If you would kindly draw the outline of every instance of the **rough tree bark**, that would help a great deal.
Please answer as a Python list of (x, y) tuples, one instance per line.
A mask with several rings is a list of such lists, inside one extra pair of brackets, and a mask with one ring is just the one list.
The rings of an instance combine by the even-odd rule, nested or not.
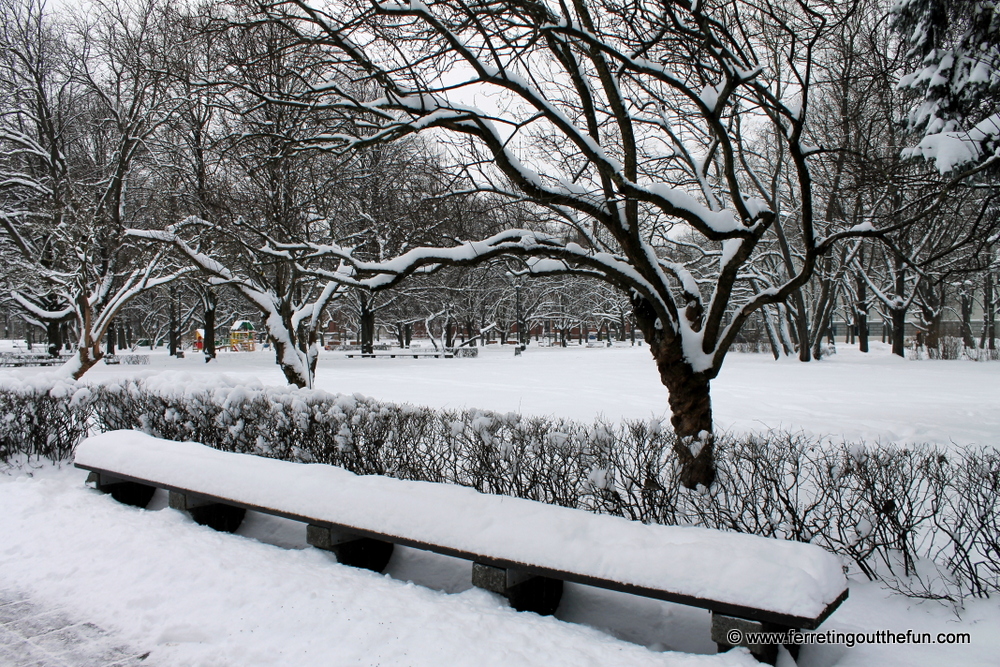
[(970, 349), (975, 348), (975, 342), (972, 331), (972, 312), (973, 296), (969, 284), (963, 284), (960, 295), (961, 301), (961, 313), (962, 329), (963, 347)]
[(994, 283), (992, 271), (988, 270), (985, 275), (984, 284), (984, 307), (983, 326), (981, 347), (985, 349), (996, 350), (995, 318)]
[(374, 348), (375, 314), (371, 307), (369, 297), (363, 295), (360, 299), (360, 341), (362, 354), (373, 354)]
[(216, 317), (216, 309), (217, 305), (215, 297), (211, 290), (206, 288), (203, 293), (204, 315), (204, 319), (203, 352), (206, 363), (215, 359), (217, 355), (215, 343)]
[(688, 488), (695, 488), (700, 485), (710, 487), (715, 479), (714, 436), (710, 390), (710, 381), (717, 372), (698, 372), (685, 359), (681, 337), (671, 335), (659, 326), (655, 313), (646, 300), (632, 300), (636, 321), (648, 344), (662, 383), (668, 389), (668, 402), (671, 412), (671, 424), (677, 437), (673, 448), (680, 466), (680, 482)]
[(856, 284), (855, 323), (857, 329), (858, 343), (859, 350), (864, 353), (869, 352), (868, 308), (867, 295), (867, 284), (860, 271), (856, 273)]

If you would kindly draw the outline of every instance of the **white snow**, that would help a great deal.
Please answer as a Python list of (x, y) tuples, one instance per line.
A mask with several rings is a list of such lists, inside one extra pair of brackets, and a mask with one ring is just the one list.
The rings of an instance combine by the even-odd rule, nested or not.
[(714, 110), (718, 102), (718, 99), (725, 87), (726, 81), (724, 80), (716, 85), (706, 85), (701, 91), (699, 96), (704, 105), (710, 109)]
[[(844, 344), (841, 336), (835, 355), (818, 362), (802, 363), (790, 358), (776, 363), (769, 354), (729, 354), (711, 388), (714, 419), (718, 428), (735, 432), (786, 429), (839, 439), (910, 443), (935, 443), (946, 447), (1000, 444), (1000, 364), (990, 362), (910, 360), (891, 355), (887, 345), (873, 340), (869, 355)], [(387, 401), (450, 408), (467, 407), (592, 421), (598, 415), (610, 420), (668, 418), (667, 391), (661, 384), (648, 347), (585, 348), (536, 347), (533, 343), (517, 358), (512, 349), (494, 345), (481, 349), (479, 358), (447, 359), (346, 359), (343, 352), (324, 351), (318, 364), (315, 388), (333, 393), (360, 394)], [(154, 379), (158, 390), (216, 383), (222, 375), (227, 384), (248, 383), (281, 387), (287, 382), (274, 362), (274, 351), (220, 352), (216, 364), (206, 364), (199, 354), (176, 359), (154, 350), (149, 366), (95, 366), (83, 378), (90, 383), (128, 375)], [(33, 367), (0, 371), (0, 383), (6, 376), (33, 382), (43, 374)]]
[(795, 616), (817, 618), (847, 587), (839, 559), (818, 546), (693, 527), (651, 525), (510, 497), (483, 494), (462, 486), (355, 475), (341, 468), (320, 464), (303, 464), (219, 451), (196, 443), (171, 442), (133, 431), (117, 431), (90, 437), (77, 448), (77, 464), (286, 513), (498, 559)]
[(927, 134), (917, 145), (902, 152), (905, 157), (920, 156), (933, 161), (939, 172), (944, 174), (975, 161), (991, 157), (983, 154), (982, 146), (988, 139), (1000, 136), (1000, 113), (992, 115), (981, 121), (969, 131), (958, 131), (944, 130)]
[[(337, 565), (329, 554), (306, 548), (302, 525), (250, 512), (236, 536), (216, 533), (165, 507), (165, 495), (158, 494), (147, 511), (135, 510), (85, 487), (83, 470), (27, 467), (0, 477), (0, 589), (18, 591), (56, 612), (95, 623), (128, 644), (152, 653), (143, 664), (153, 667), (204, 667), (368, 665), (602, 665), (756, 665), (747, 654), (687, 655), (660, 652), (714, 653), (707, 611), (569, 583), (555, 620), (513, 611), (498, 596), (470, 589), (468, 563), (412, 549), (398, 548), (384, 577)], [(738, 431), (781, 427), (851, 439), (934, 443), (954, 447), (1000, 443), (1000, 364), (959, 361), (914, 361), (895, 358), (881, 342), (866, 356), (840, 342), (837, 354), (820, 362), (774, 361), (767, 355), (731, 354), (711, 389), (717, 426)], [(478, 359), (345, 359), (341, 353), (324, 352), (317, 371), (318, 389), (435, 406), (465, 406), (584, 419), (665, 418), (667, 401), (647, 348), (536, 348), (532, 343), (521, 357), (492, 345)], [(889, 594), (877, 583), (851, 580), (851, 596), (823, 625), (822, 630), (865, 631), (970, 632), (971, 645), (810, 646), (803, 648), (798, 667), (927, 667), (995, 665), (1000, 651), (1000, 601), (968, 600), (959, 618), (948, 605)], [(223, 373), (233, 381), (285, 385), (271, 352), (221, 353), (217, 364), (205, 364), (198, 354), (177, 360), (154, 350), (150, 367), (97, 366), (86, 374), (88, 382), (147, 373), (183, 392), (187, 383), (207, 384)], [(1, 373), (37, 384), (39, 369), (24, 368)]]
[(728, 233), (743, 228), (732, 210), (713, 211), (699, 201), (689, 193), (683, 190), (659, 183), (654, 183), (646, 186), (646, 190), (665, 201), (673, 208), (689, 212), (698, 218), (713, 231), (719, 233)]
[(866, 220), (851, 227), (848, 231), (851, 232), (867, 232), (874, 231), (875, 228), (870, 220)]
[(756, 662), (743, 650), (720, 656), (657, 653), (582, 625), (512, 611), (497, 595), (451, 585), (454, 595), (409, 583), (420, 572), (449, 569), (451, 558), (422, 562), (417, 551), (393, 557), (402, 580), (336, 564), (331, 554), (304, 547), (302, 526), (259, 515), (248, 518), (246, 534), (282, 544), (278, 546), (197, 526), (185, 514), (164, 508), (165, 498), (155, 497), (152, 511), (135, 510), (83, 486), (82, 470), (45, 470), (36, 476), (0, 480), (0, 533), (5, 536), (0, 552), (0, 588), (28, 594), (31, 600), (64, 614), (94, 623), (140, 651), (152, 653), (142, 664), (151, 667), (328, 667), (332, 665), (481, 666), (536, 665), (540, 667), (643, 665), (666, 667), (752, 667)]

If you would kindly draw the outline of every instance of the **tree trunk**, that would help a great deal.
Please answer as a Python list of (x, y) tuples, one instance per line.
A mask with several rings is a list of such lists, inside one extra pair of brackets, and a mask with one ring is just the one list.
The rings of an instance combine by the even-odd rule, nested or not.
[(116, 322), (111, 322), (106, 333), (106, 354), (110, 356), (115, 354)]
[(983, 307), (984, 317), (983, 336), (984, 340), (980, 347), (996, 350), (994, 287), (993, 276), (991, 271), (987, 271), (985, 277), (984, 300)]
[(892, 320), (891, 333), (892, 353), (901, 357), (905, 357), (905, 349), (904, 342), (906, 307), (902, 308), (891, 308), (890, 311)]
[(968, 285), (963, 285), (961, 296), (961, 307), (962, 329), (963, 346), (970, 349), (975, 348), (975, 343), (972, 332), (972, 327), (971, 323), (972, 317), (972, 295), (968, 288)]
[(869, 353), (868, 311), (867, 298), (867, 284), (860, 272), (856, 276), (856, 280), (857, 300), (855, 306), (855, 319), (857, 330), (858, 342), (859, 350), (864, 353)]
[(897, 253), (895, 257), (896, 276), (895, 281), (895, 301), (896, 305), (889, 308), (892, 319), (892, 353), (904, 358), (904, 342), (906, 309), (905, 302), (905, 269), (902, 256)]
[(63, 343), (63, 330), (64, 324), (59, 321), (46, 321), (46, 330), (48, 343), (47, 348), (48, 354), (52, 357), (58, 357)]
[(210, 362), (216, 358), (215, 336), (216, 320), (216, 302), (214, 296), (210, 291), (205, 294), (204, 309), (204, 319), (203, 352), (206, 362)]
[(88, 297), (79, 293), (76, 298), (78, 311), (83, 317), (78, 321), (80, 338), (76, 355), (64, 365), (63, 369), (69, 369), (73, 378), (78, 380), (103, 357), (100, 347), (102, 332), (92, 330), (93, 315)]
[(943, 310), (936, 310), (927, 314), (927, 329), (926, 333), (925, 344), (928, 350), (940, 350), (940, 345), (942, 322)]
[(275, 351), (276, 360), (285, 377), (287, 382), (300, 388), (304, 388), (309, 385), (308, 378), (304, 377), (298, 369), (301, 365), (300, 361), (296, 362), (292, 362), (290, 357), (298, 360), (298, 353), (294, 345), (286, 341), (271, 336), (270, 339)]
[(362, 297), (361, 302), (360, 327), (360, 336), (361, 350), (362, 354), (372, 354), (374, 351), (374, 342), (375, 316), (374, 311), (371, 310), (369, 301)]
[(655, 328), (656, 315), (647, 302), (641, 301), (635, 304), (636, 319), (648, 343), (663, 384), (668, 389), (668, 402), (671, 412), (671, 424), (677, 438), (673, 447), (680, 465), (680, 481), (686, 488), (711, 487), (715, 479), (716, 471), (714, 452), (714, 437), (710, 393), (710, 376), (704, 372), (696, 372), (685, 359), (680, 336), (669, 336), (664, 330)]
[(761, 317), (772, 351), (772, 355), (775, 360), (780, 360), (781, 354), (780, 343), (769, 314), (769, 310), (765, 307), (760, 310)]
[(838, 295), (833, 286), (834, 281), (825, 278), (822, 288), (820, 298), (814, 307), (816, 318), (812, 327), (813, 340), (811, 346), (812, 357), (817, 360), (822, 359), (823, 343), (823, 336), (827, 336), (831, 345), (835, 344), (833, 325), (833, 317)]
[(671, 423), (677, 438), (674, 448), (681, 466), (680, 481), (685, 487), (693, 489), (699, 486), (712, 487), (716, 474), (714, 451), (714, 439), (710, 393), (710, 382), (703, 374), (695, 373), (685, 363), (672, 363), (662, 364), (657, 361), (662, 381), (668, 390), (668, 401), (671, 411)]
[(798, 346), (798, 357), (801, 362), (808, 362), (812, 360), (812, 352), (810, 348), (810, 333), (808, 320), (804, 300), (801, 294), (801, 290), (798, 290), (791, 295), (791, 301), (794, 307), (788, 310), (790, 313), (794, 313), (794, 321), (796, 341)]
[(71, 374), (74, 380), (78, 380), (104, 356), (100, 352), (99, 345), (95, 345), (91, 348), (81, 344), (78, 348), (77, 354), (64, 365), (63, 368), (71, 367), (73, 370)]

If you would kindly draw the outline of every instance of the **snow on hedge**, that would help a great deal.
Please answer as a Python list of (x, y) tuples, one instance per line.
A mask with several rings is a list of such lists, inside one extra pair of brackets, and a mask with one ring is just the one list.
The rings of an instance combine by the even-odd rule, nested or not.
[(49, 371), (49, 372), (21, 376), (7, 373), (0, 374), (0, 464), (19, 456), (45, 458), (56, 461), (68, 458), (76, 445), (88, 432), (89, 405), (93, 394), (87, 386)]

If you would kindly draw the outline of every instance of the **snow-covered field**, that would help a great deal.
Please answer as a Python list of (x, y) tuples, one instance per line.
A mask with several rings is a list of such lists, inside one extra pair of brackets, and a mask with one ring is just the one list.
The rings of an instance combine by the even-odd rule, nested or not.
[[(840, 344), (838, 354), (820, 362), (776, 361), (764, 354), (730, 354), (712, 388), (715, 422), (720, 429), (741, 431), (783, 428), (836, 437), (899, 442), (930, 442), (959, 445), (1000, 443), (1000, 363), (961, 361), (913, 361), (892, 356), (886, 346), (876, 343), (868, 356)], [(359, 393), (380, 399), (439, 407), (470, 407), (590, 420), (600, 415), (608, 419), (667, 417), (667, 397), (647, 347), (601, 348), (529, 348), (518, 358), (511, 349), (486, 349), (478, 359), (345, 358), (343, 353), (325, 352), (318, 365), (316, 387), (337, 393)], [(269, 351), (250, 353), (221, 353), (216, 363), (206, 364), (198, 353), (178, 360), (154, 352), (150, 366), (96, 366), (85, 378), (94, 382), (110, 375), (155, 373), (169, 370), (195, 374), (226, 374), (274, 385), (286, 384)], [(38, 369), (15, 371), (25, 375)]]
[[(334, 665), (753, 665), (747, 653), (713, 654), (707, 612), (570, 584), (555, 619), (511, 611), (499, 597), (470, 588), (468, 562), (399, 548), (384, 576), (340, 566), (326, 553), (306, 547), (302, 525), (251, 513), (237, 535), (218, 534), (171, 510), (160, 493), (146, 511), (123, 506), (85, 487), (82, 470), (45, 468), (0, 476), (0, 601), (25, 596), (41, 608), (99, 626), (147, 657), (141, 664), (163, 666)], [(1000, 443), (1000, 363), (899, 361), (880, 349), (867, 358), (842, 346), (839, 355), (820, 363), (774, 362), (765, 355), (731, 355), (713, 389), (716, 421), (722, 428), (737, 430), (783, 427), (838, 437), (941, 443), (952, 446)], [(479, 359), (350, 359), (328, 352), (320, 362), (318, 387), (434, 406), (469, 406), (584, 419), (665, 416), (666, 398), (646, 349), (529, 349), (519, 359), (509, 350), (489, 350)], [(854, 631), (970, 632), (970, 646), (813, 646), (804, 648), (799, 664), (812, 667), (878, 665), (995, 665), (1000, 654), (1000, 601), (973, 601), (958, 618), (948, 606), (890, 595), (872, 582), (852, 581), (850, 598), (821, 628)], [(224, 373), (281, 385), (281, 376), (267, 352), (224, 355), (208, 366), (193, 354), (181, 361), (154, 354), (148, 367), (96, 367), (86, 376), (92, 380), (125, 373)]]

